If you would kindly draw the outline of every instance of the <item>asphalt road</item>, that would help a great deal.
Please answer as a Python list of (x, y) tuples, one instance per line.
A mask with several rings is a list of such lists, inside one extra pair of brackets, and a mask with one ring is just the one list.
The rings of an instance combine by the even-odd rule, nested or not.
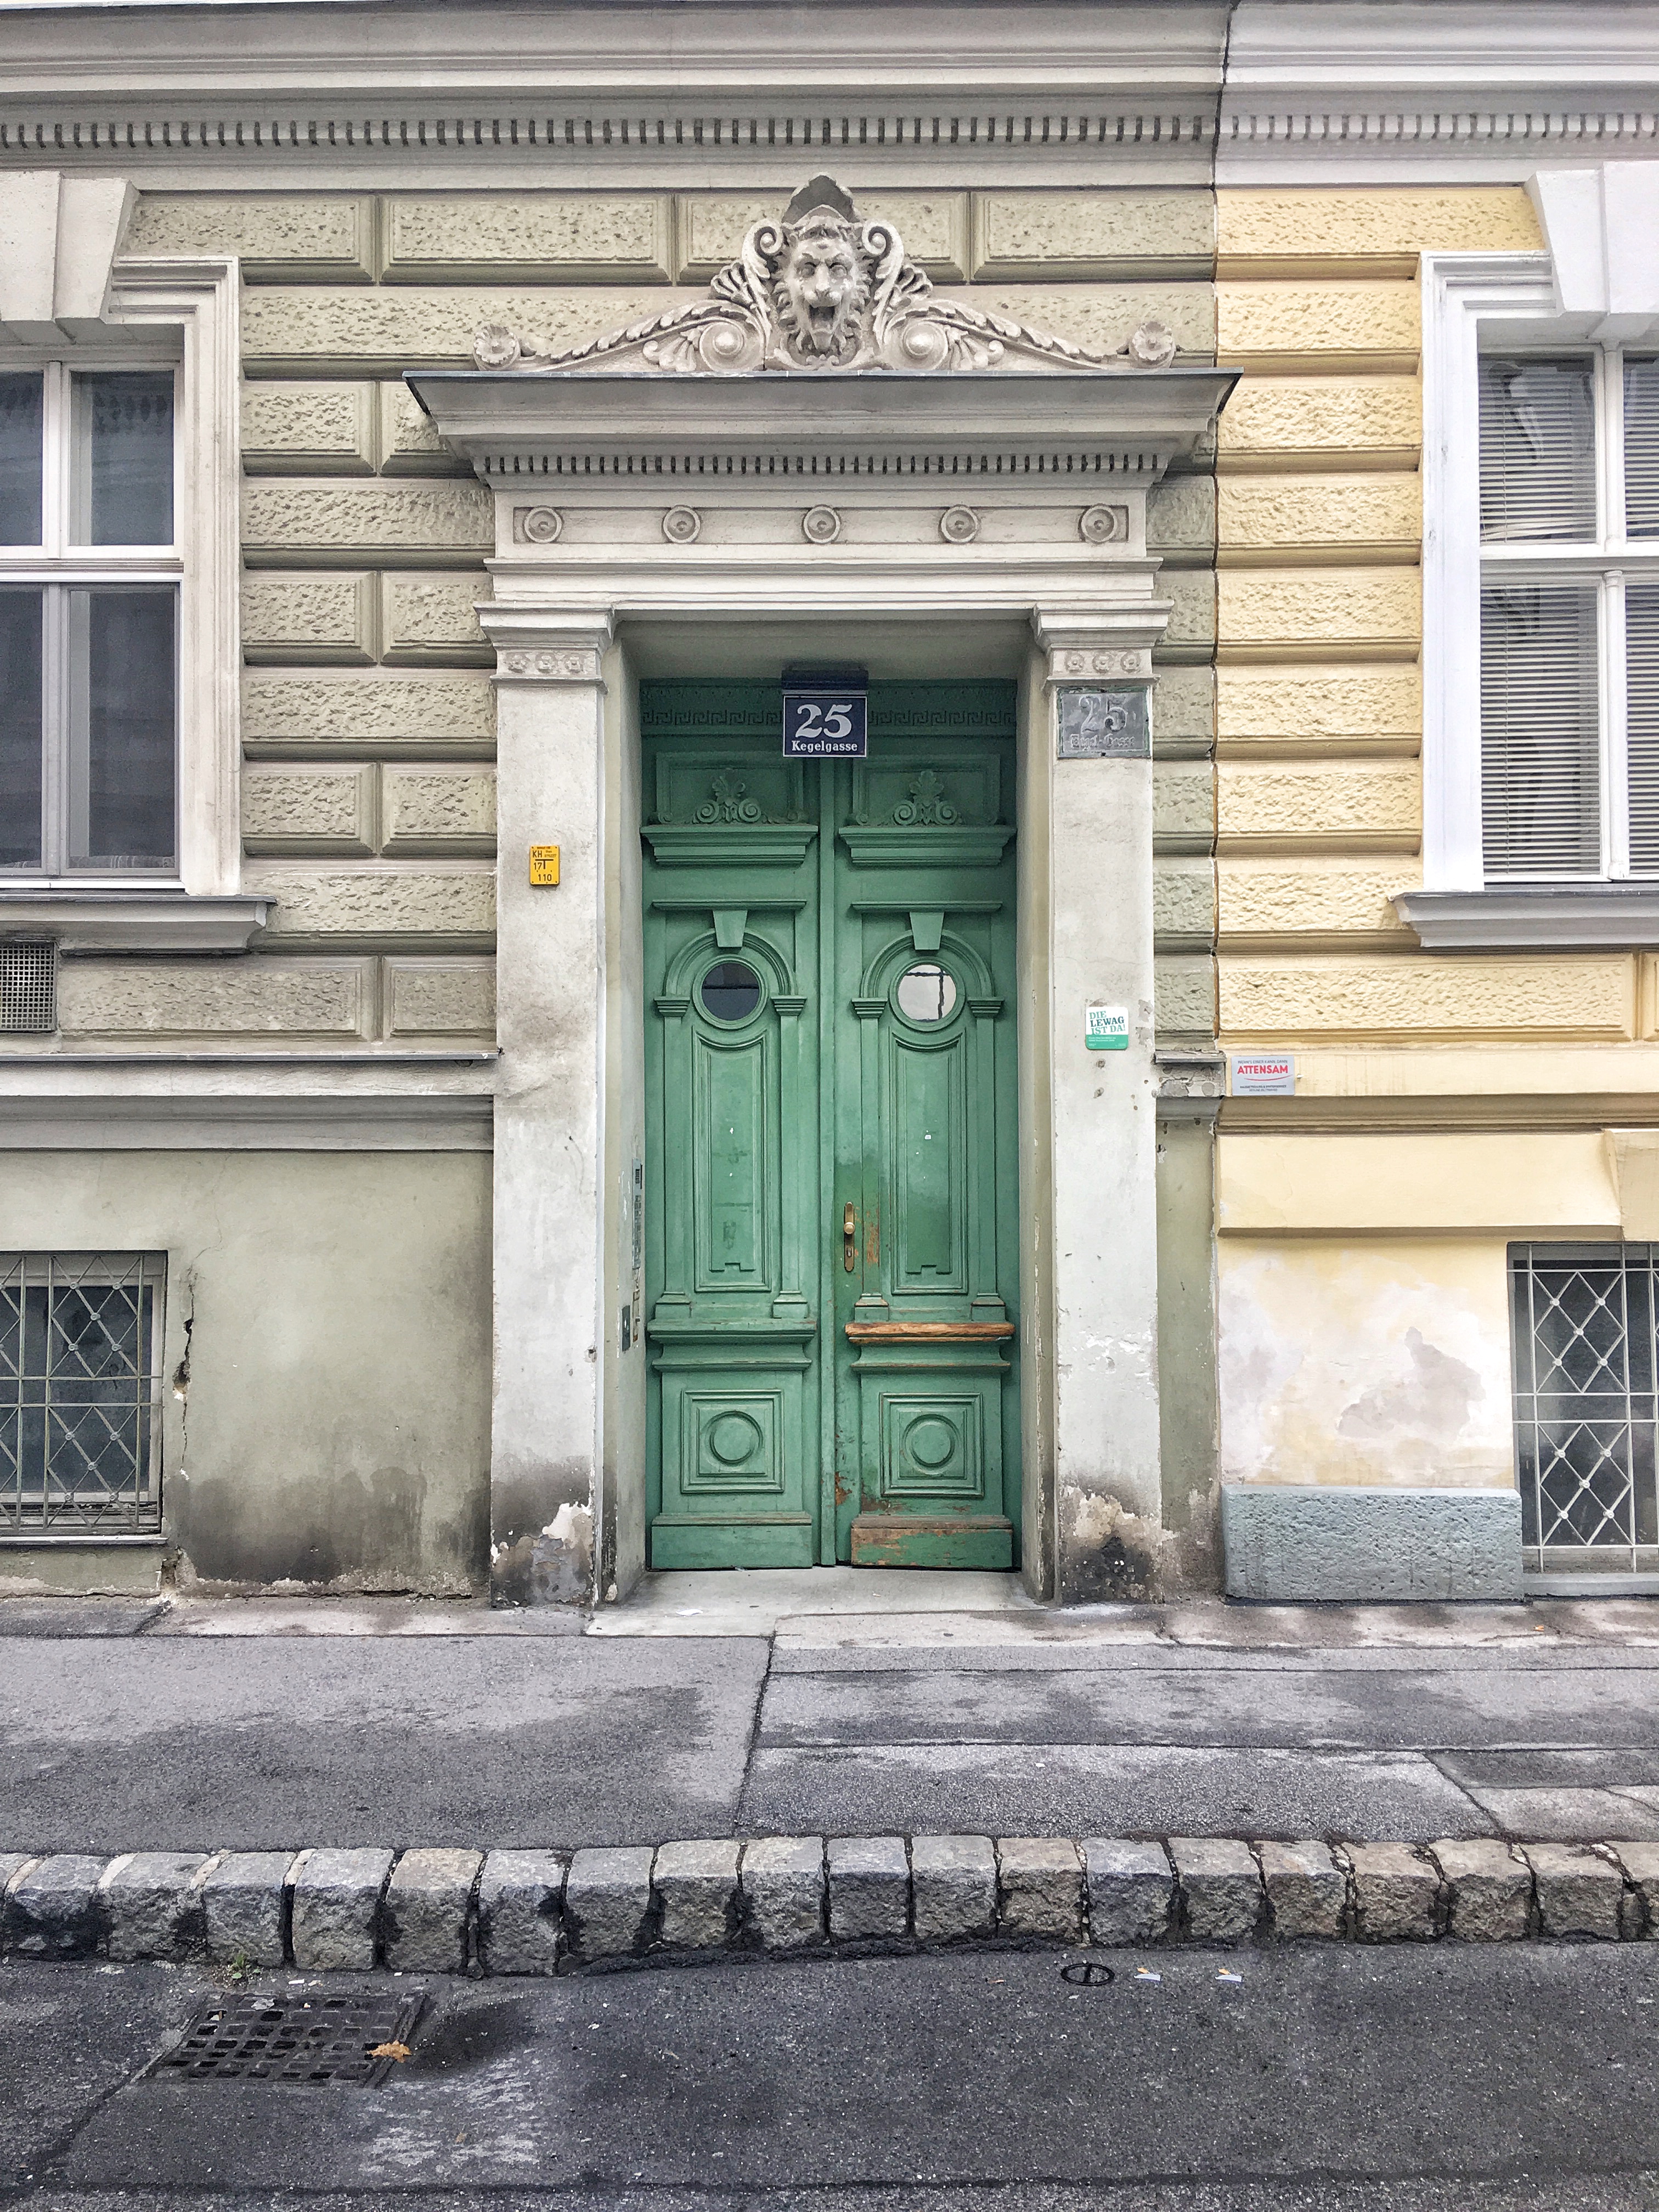
[(543, 1983), (435, 1983), (409, 2061), (376, 2089), (134, 2078), (209, 1990), (191, 1974), (157, 1968), (0, 1967), (0, 2201), (40, 2212), (397, 2206), (659, 2212), (1649, 2212), (1659, 2197), (1659, 1951), (1650, 1946), (1445, 1946), (1151, 1954), (1162, 1981), (1139, 1985), (1126, 1956), (1109, 1986), (1070, 1986), (1055, 1954), (997, 1954), (786, 1966), (742, 1962)]
[(1185, 1644), (1145, 1621), (975, 1622), (956, 1614), (872, 1630), (820, 1618), (755, 1636), (537, 1632), (204, 1634), (177, 1632), (154, 1607), (0, 1601), (0, 1849), (279, 1848), (305, 1844), (536, 1845), (776, 1832), (1204, 1832), (1419, 1838), (1483, 1832), (1596, 1839), (1659, 1837), (1659, 1607), (1513, 1608), (1490, 1623), (1452, 1607), (1289, 1619), (1214, 1607)]

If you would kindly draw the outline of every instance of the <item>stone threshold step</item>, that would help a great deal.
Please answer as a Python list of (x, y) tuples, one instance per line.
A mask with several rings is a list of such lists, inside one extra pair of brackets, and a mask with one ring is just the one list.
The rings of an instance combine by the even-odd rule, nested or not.
[(1247, 1945), (1308, 1940), (1352, 1942), (1659, 1940), (1659, 1843), (1368, 1842), (894, 1835), (697, 1839), (632, 1847), (490, 1850), (439, 1848), (38, 1855), (0, 1851), (0, 1958), (205, 1961), (240, 1972), (258, 1967), (538, 1975), (740, 1955), (836, 1956), (978, 1945)]

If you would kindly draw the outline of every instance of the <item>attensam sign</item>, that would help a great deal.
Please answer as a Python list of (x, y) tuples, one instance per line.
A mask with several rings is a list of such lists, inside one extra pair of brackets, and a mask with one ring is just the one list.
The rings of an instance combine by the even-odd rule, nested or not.
[(1230, 1055), (1231, 1095), (1237, 1097), (1259, 1096), (1293, 1096), (1296, 1089), (1295, 1057), (1290, 1054)]

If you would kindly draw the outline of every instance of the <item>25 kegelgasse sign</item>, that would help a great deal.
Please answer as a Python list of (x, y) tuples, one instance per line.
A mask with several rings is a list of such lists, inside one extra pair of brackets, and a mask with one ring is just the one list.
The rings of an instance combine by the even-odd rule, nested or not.
[(848, 687), (832, 690), (786, 689), (783, 694), (783, 754), (786, 758), (810, 759), (840, 758), (861, 759), (867, 757), (867, 696), (864, 691)]

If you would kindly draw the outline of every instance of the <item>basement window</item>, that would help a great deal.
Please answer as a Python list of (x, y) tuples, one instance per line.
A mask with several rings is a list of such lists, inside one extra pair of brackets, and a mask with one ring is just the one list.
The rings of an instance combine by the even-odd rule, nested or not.
[(160, 1253), (0, 1252), (0, 1542), (155, 1537), (161, 1526), (161, 1413), (165, 1259)]
[(1656, 1357), (1656, 1319), (1659, 1315), (1659, 1248), (1652, 1244), (1512, 1245), (1509, 1258), (1517, 1480), (1522, 1500), (1523, 1569), (1532, 1574), (1659, 1572), (1659, 1490), (1656, 1484), (1656, 1432), (1659, 1428), (1659, 1357)]

